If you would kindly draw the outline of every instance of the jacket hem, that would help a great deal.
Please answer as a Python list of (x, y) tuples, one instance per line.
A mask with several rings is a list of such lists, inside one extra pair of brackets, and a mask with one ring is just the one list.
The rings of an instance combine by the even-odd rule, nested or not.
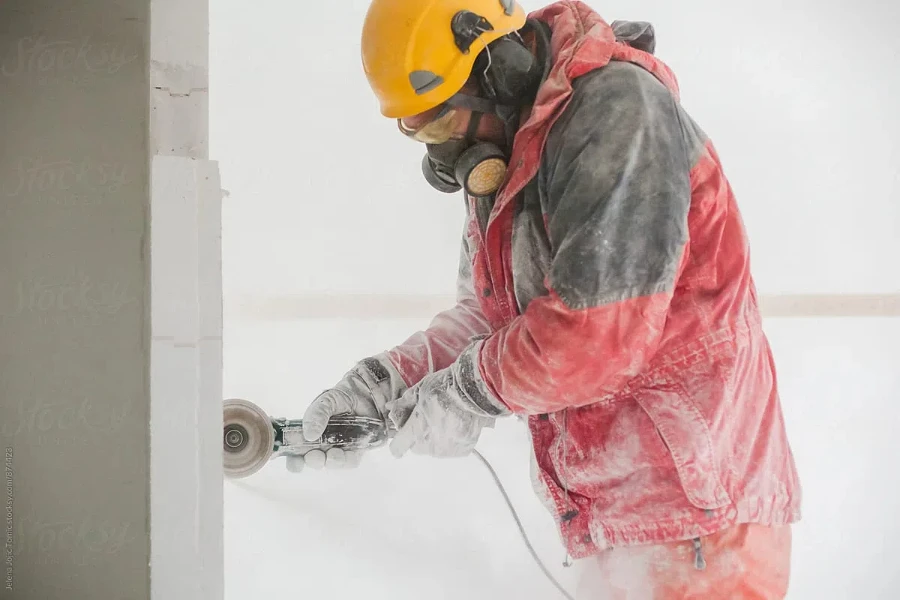
[(632, 525), (612, 525), (595, 522), (590, 524), (592, 544), (573, 544), (571, 538), (568, 543), (570, 556), (577, 559), (588, 557), (613, 548), (626, 546), (663, 544), (693, 539), (713, 534), (733, 526), (744, 524), (756, 524), (766, 526), (788, 525), (802, 520), (799, 504), (790, 500), (785, 508), (775, 508), (786, 504), (783, 498), (753, 498), (746, 499), (719, 515), (714, 515), (709, 518), (690, 521), (683, 519), (666, 520)]

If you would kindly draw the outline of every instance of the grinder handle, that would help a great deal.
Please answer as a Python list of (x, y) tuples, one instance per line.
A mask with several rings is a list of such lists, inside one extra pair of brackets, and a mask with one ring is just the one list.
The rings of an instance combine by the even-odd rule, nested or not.
[(382, 445), (388, 439), (388, 433), (385, 423), (381, 419), (350, 414), (331, 416), (322, 436), (317, 440), (310, 442), (305, 439), (302, 432), (302, 421), (298, 420), (286, 422), (283, 428), (283, 443), (290, 448), (303, 449), (319, 448), (326, 450), (332, 448), (339, 448), (347, 450), (364, 450)]
[(322, 443), (331, 447), (338, 447), (346, 449), (362, 449), (383, 443), (387, 438), (387, 432), (384, 422), (380, 419), (355, 415), (338, 415), (330, 418), (322, 437)]

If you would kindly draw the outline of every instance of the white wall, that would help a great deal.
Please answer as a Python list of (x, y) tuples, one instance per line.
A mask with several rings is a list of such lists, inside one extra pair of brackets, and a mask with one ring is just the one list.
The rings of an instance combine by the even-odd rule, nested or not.
[[(359, 31), (368, 1), (295, 4), (265, 0), (249, 12), (243, 2), (220, 0), (211, 7), (211, 151), (221, 163), (225, 198), (226, 396), (245, 395), (280, 415), (298, 416), (314, 394), (330, 384), (359, 356), (392, 345), (424, 320), (265, 322), (271, 315), (237, 310), (243, 302), (263, 306), (314, 293), (401, 294), (451, 294), (462, 215), (461, 198), (434, 193), (418, 174), (422, 147), (399, 137), (392, 122), (380, 117), (359, 65)], [(796, 1), (788, 9), (773, 0), (740, 3), (613, 0), (594, 4), (609, 19), (651, 20), (657, 28), (658, 52), (678, 73), (684, 104), (716, 142), (750, 230), (756, 278), (762, 293), (895, 294), (900, 290), (900, 151), (900, 117), (893, 107), (900, 92), (899, 42), (893, 30), (900, 16), (898, 5), (867, 0), (853, 3)], [(274, 466), (252, 482), (226, 487), (227, 598), (277, 585), (265, 577), (304, 563), (304, 593), (333, 591), (332, 569), (368, 568), (355, 589), (376, 588), (373, 597), (420, 597), (413, 583), (395, 574), (396, 560), (412, 561), (428, 579), (452, 589), (471, 597), (551, 597), (520, 543), (499, 497), (476, 463), (433, 466), (410, 461), (402, 466), (374, 457), (369, 469), (358, 474), (290, 479)], [(805, 491), (805, 520), (797, 529), (793, 599), (898, 597), (900, 585), (890, 566), (900, 561), (896, 545), (898, 489), (888, 457), (900, 454), (900, 443), (891, 434), (898, 426), (898, 320), (767, 320), (780, 371), (786, 413)], [(551, 525), (526, 487), (526, 448), (512, 423), (484, 443), (494, 453), (546, 561), (557, 567), (561, 558)], [(378, 510), (402, 512), (425, 532), (413, 537), (419, 555), (434, 559), (417, 561), (384, 525)], [(470, 558), (450, 561), (447, 548), (464, 548)], [(259, 541), (284, 551), (284, 562), (272, 561), (273, 552)], [(370, 548), (390, 536), (389, 553)], [(471, 486), (453, 493), (455, 477)], [(248, 510), (260, 512), (259, 522), (245, 519)]]
[(127, 598), (143, 600), (149, 597), (149, 547), (146, 532), (151, 492), (147, 430), (151, 399), (147, 380), (150, 289), (146, 246), (149, 170), (146, 124), (148, 109), (147, 55), (149, 4), (142, 0), (65, 3), (44, 0), (0, 2), (0, 445), (4, 453), (1, 600), (59, 600), (73, 598)]
[(222, 596), (222, 479), (220, 193), (216, 164), (206, 160), (206, 0), (13, 0), (0, 3), (0, 445), (4, 453), (1, 600), (174, 599), (220, 600)]

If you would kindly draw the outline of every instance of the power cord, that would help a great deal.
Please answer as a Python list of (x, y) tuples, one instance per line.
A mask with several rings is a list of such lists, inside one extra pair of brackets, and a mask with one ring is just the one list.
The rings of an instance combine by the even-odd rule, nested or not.
[(476, 456), (489, 471), (505, 500), (510, 512), (514, 519), (517, 525), (524, 542), (530, 553), (549, 581), (556, 587), (563, 597), (569, 600), (575, 600), (556, 579), (541, 560), (534, 549), (528, 538), (523, 525), (506, 491), (495, 470), (486, 458), (477, 450), (472, 450)]

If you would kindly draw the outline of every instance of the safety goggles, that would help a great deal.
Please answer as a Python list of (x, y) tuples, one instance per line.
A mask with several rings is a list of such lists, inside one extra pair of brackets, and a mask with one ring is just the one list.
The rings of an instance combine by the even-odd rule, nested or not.
[(406, 136), (419, 142), (429, 144), (441, 144), (451, 140), (459, 126), (459, 110), (449, 104), (444, 104), (434, 118), (415, 129), (411, 129), (405, 126), (401, 119), (397, 119), (399, 130)]

